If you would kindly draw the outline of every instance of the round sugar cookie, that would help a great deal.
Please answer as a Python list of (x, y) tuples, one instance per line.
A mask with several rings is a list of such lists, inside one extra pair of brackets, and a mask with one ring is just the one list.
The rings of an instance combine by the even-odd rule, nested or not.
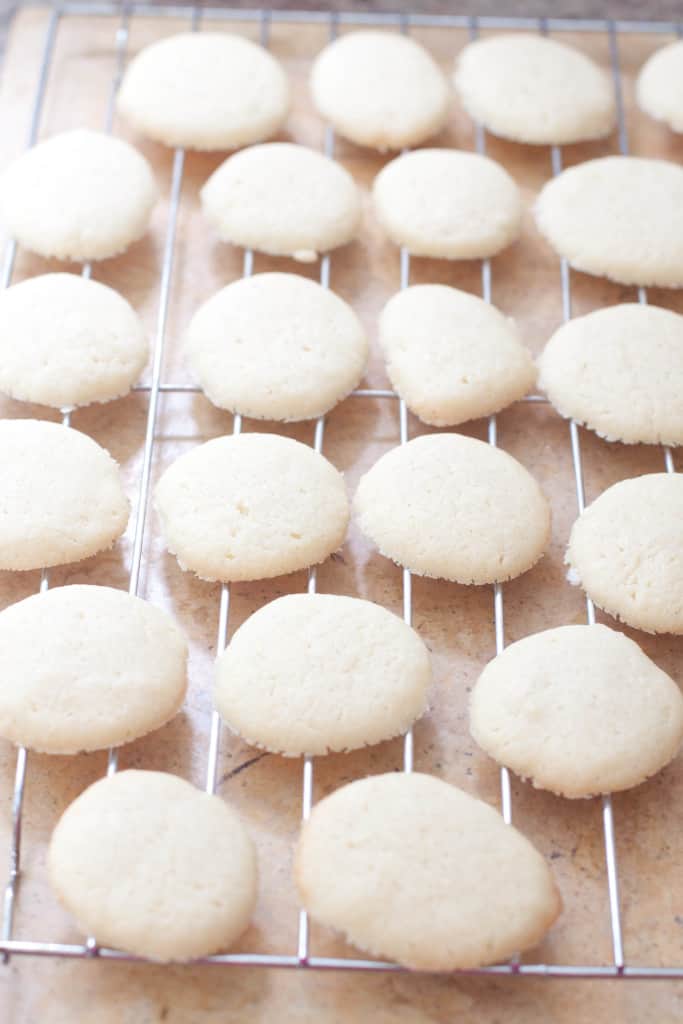
[(311, 88), (313, 101), (318, 111), (339, 133), (357, 144), (382, 150), (402, 148), (419, 144), (440, 131), (448, 119), (450, 98), (447, 79), (426, 49), (414, 40), (399, 34), (374, 31), (358, 31), (341, 36), (324, 48), (315, 61), (311, 75)]
[(187, 331), (187, 354), (193, 374), (212, 404), (252, 418), (291, 421), (320, 417), (355, 389), (364, 372), (369, 348), (363, 327), (352, 309), (332, 291), (296, 274), (266, 273), (239, 280), (221, 289), (196, 312)]
[(675, 132), (683, 132), (683, 41), (679, 40), (656, 50), (643, 66), (638, 76), (636, 84), (636, 100), (641, 109), (655, 119), (664, 122)]
[(353, 179), (343, 167), (322, 154), (306, 147), (287, 143), (271, 143), (251, 147), (229, 157), (211, 176), (201, 190), (202, 207), (205, 215), (223, 241), (277, 256), (289, 256), (303, 262), (313, 262), (319, 254), (346, 244), (355, 238), (359, 229), (361, 211), (359, 194)]
[(252, 744), (290, 756), (348, 750), (380, 742), (405, 732), (426, 709), (426, 693), (431, 677), (429, 653), (417, 634), (399, 618), (372, 602), (347, 597), (323, 594), (300, 594), (281, 597), (257, 611), (237, 631), (217, 662), (214, 701), (228, 727)]
[(29, 570), (75, 562), (110, 547), (125, 529), (129, 514), (129, 504), (123, 490), (118, 466), (106, 450), (85, 434), (59, 424), (29, 419), (0, 420), (0, 477), (3, 482), (3, 498), (0, 504), (0, 569)]
[(19, 244), (45, 257), (77, 261), (99, 260), (118, 255), (146, 233), (158, 192), (150, 166), (140, 153), (123, 140), (101, 133), (84, 130), (75, 130), (56, 135), (26, 151), (9, 166), (0, 180), (0, 218), (8, 232)]
[(615, 119), (614, 87), (610, 75), (583, 53), (558, 41), (535, 34), (514, 32), (472, 42), (464, 48), (457, 58), (454, 79), (456, 91), (467, 113), (494, 135), (524, 143), (540, 145), (562, 145), (603, 137), (611, 132)]
[(492, 758), (539, 787), (569, 798), (587, 797), (634, 787), (660, 770), (675, 756), (683, 738), (683, 698), (675, 682), (659, 668), (628, 637), (603, 625), (570, 625), (542, 632), (513, 643), (485, 667), (470, 696), (470, 734)]
[(623, 304), (599, 310), (565, 323), (550, 339), (539, 361), (539, 384), (561, 415), (574, 419), (611, 441), (673, 445), (683, 444), (683, 409), (680, 402), (683, 389), (683, 316), (663, 308), (640, 304)]
[(444, 285), (416, 285), (397, 293), (383, 309), (379, 324), (379, 338), (391, 383), (413, 413), (426, 423), (437, 426), (450, 426), (497, 412), (526, 394), (534, 384), (536, 372), (531, 355), (521, 343), (514, 323), (491, 305), (468, 293)]
[(468, 584), (483, 584), (512, 579), (532, 567), (545, 551), (550, 538), (550, 508), (534, 477), (518, 462), (504, 451), (460, 434), (423, 435), (389, 451), (361, 478), (354, 500), (354, 513), (362, 532), (387, 557), (416, 574)]
[(15, 399), (62, 408), (86, 405), (93, 402), (105, 402), (127, 394), (142, 372), (148, 357), (148, 344), (141, 321), (125, 299), (109, 287), (73, 274), (53, 273), (25, 280), (0, 293), (0, 391)]
[(561, 900), (547, 863), (529, 841), (487, 804), (434, 777), (415, 772), (377, 775), (347, 784), (316, 804), (304, 825), (295, 855), (295, 879), (304, 906), (315, 920), (344, 934), (348, 940), (373, 956), (387, 957), (409, 968), (436, 971), (470, 968), (498, 962), (536, 945), (561, 912)]
[(235, 811), (218, 797), (203, 792), (174, 775), (153, 771), (125, 770), (91, 784), (67, 809), (57, 824), (48, 849), (48, 877), (57, 896), (84, 932), (95, 936), (100, 946), (112, 947), (160, 962), (184, 961), (221, 951), (232, 945), (249, 924), (257, 897), (257, 867), (254, 845)]
[(570, 581), (579, 583), (598, 607), (635, 628), (654, 633), (683, 633), (683, 475), (656, 473), (625, 480), (611, 486), (586, 509), (573, 525), (565, 560), (570, 567)]
[(612, 156), (582, 163), (568, 169), (546, 184), (539, 195), (535, 209), (537, 226), (559, 255), (565, 257), (573, 268), (627, 285), (678, 287), (683, 286), (683, 167), (668, 161), (626, 156)]
[(422, 149), (398, 157), (385, 166), (376, 178), (373, 187), (373, 205), (379, 223), (392, 241), (415, 255), (449, 259), (473, 259), (493, 256), (513, 242), (520, 232), (522, 210), (520, 193), (514, 181), (502, 167), (489, 158), (472, 153), (445, 149)]
[(288, 82), (281, 64), (262, 47), (240, 36), (227, 33), (203, 32), (174, 34), (145, 47), (130, 63), (123, 78), (117, 99), (117, 110), (139, 133), (168, 146), (210, 151), (235, 148), (263, 141), (277, 132), (285, 121), (290, 103)]
[(155, 503), (169, 552), (175, 554), (182, 569), (191, 571), (203, 579), (229, 581), (270, 578), (305, 568), (323, 561), (342, 544), (348, 523), (349, 510), (343, 477), (325, 458), (306, 445), (275, 434), (249, 433), (215, 438), (182, 455), (164, 472), (155, 489)]
[(77, 585), (54, 588), (13, 604), (0, 613), (0, 705), (0, 737), (47, 754), (69, 754), (121, 745), (160, 727), (178, 712), (186, 690), (187, 641), (174, 621), (160, 609), (123, 591), (101, 586)]

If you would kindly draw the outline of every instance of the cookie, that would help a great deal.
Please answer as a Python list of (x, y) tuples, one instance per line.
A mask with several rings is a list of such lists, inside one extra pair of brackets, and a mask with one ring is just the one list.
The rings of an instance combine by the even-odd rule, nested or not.
[(26, 151), (9, 166), (0, 180), (0, 217), (8, 233), (21, 245), (45, 257), (77, 261), (101, 260), (121, 253), (146, 233), (158, 192), (150, 166), (140, 153), (124, 141), (105, 134), (86, 130), (75, 130), (56, 135)]
[(643, 66), (638, 76), (636, 84), (636, 100), (641, 109), (655, 119), (664, 122), (675, 132), (683, 132), (683, 42), (679, 41), (656, 50)]
[(477, 743), (494, 759), (539, 787), (570, 798), (588, 797), (634, 787), (660, 770), (675, 756), (683, 739), (683, 698), (675, 682), (659, 668), (628, 637), (603, 625), (571, 625), (544, 631), (511, 644), (485, 667), (470, 696), (470, 730)]
[(207, 794), (174, 775), (151, 771), (127, 770), (102, 779), (87, 788), (65, 811), (54, 830), (48, 850), (49, 881), (61, 903), (73, 915), (83, 932), (95, 936), (99, 944), (161, 962), (184, 961), (221, 951), (233, 944), (246, 928), (253, 913), (257, 894), (257, 869), (254, 845), (236, 813), (219, 797)]
[(514, 181), (503, 168), (492, 160), (474, 153), (442, 149), (423, 149), (400, 156), (385, 166), (375, 179), (372, 192), (375, 215), (391, 241), (415, 255), (449, 259), (470, 259), (491, 257), (509, 245), (519, 236), (522, 210), (520, 194)]
[(353, 310), (332, 291), (296, 274), (265, 273), (233, 282), (214, 295), (194, 315), (187, 333), (187, 355), (195, 378), (214, 405), (256, 419), (295, 421), (322, 416), (355, 388), (364, 373), (369, 348), (364, 330)]
[(0, 477), (3, 481), (3, 498), (0, 508), (0, 569), (28, 570), (75, 562), (110, 547), (126, 528), (130, 507), (123, 490), (118, 465), (105, 450), (85, 434), (58, 424), (29, 419), (0, 420)]
[(324, 594), (300, 594), (281, 597), (257, 611), (236, 632), (217, 662), (214, 702), (229, 728), (252, 744), (290, 756), (350, 750), (385, 740), (405, 732), (426, 709), (426, 694), (431, 678), (429, 653), (417, 634), (399, 618), (372, 602), (348, 597)]
[(449, 87), (446, 78), (426, 49), (414, 40), (396, 33), (372, 31), (356, 31), (339, 37), (322, 50), (314, 63), (311, 75), (312, 98), (318, 112), (341, 135), (360, 145), (383, 150), (400, 149), (421, 143), (444, 128), (449, 112)]
[(289, 256), (303, 262), (313, 262), (318, 255), (348, 243), (356, 237), (359, 228), (361, 211), (359, 194), (353, 179), (344, 168), (319, 152), (302, 146), (286, 143), (272, 143), (252, 147), (231, 156), (213, 173), (200, 191), (204, 214), (223, 241), (277, 256)]
[(227, 33), (202, 31), (172, 35), (146, 46), (130, 63), (123, 78), (117, 99), (117, 110), (137, 132), (168, 146), (210, 151), (235, 148), (260, 142), (274, 135), (284, 124), (290, 105), (289, 85), (281, 64), (262, 47), (240, 36)]
[(175, 461), (164, 473), (155, 488), (155, 500), (168, 550), (175, 554), (182, 569), (189, 570), (206, 580), (236, 581), (269, 578), (299, 570), (323, 561), (342, 544), (348, 523), (349, 510), (343, 477), (325, 458), (306, 445), (275, 434), (250, 433), (216, 438), (198, 446)]
[(519, 142), (538, 145), (562, 145), (604, 137), (612, 130), (615, 120), (614, 87), (610, 75), (577, 49), (541, 35), (515, 32), (475, 41), (466, 46), (457, 58), (454, 79), (456, 91), (467, 113), (492, 134)]
[(389, 451), (361, 478), (354, 500), (354, 513), (362, 532), (383, 554), (416, 574), (468, 584), (485, 584), (511, 579), (532, 567), (546, 549), (550, 535), (550, 509), (540, 487), (524, 467), (504, 451), (459, 434), (423, 435)]
[(148, 344), (141, 321), (125, 299), (106, 285), (71, 274), (53, 273), (25, 280), (0, 293), (0, 391), (14, 399), (60, 408), (80, 406), (95, 402), (105, 402), (127, 394), (142, 372), (148, 357)]
[(536, 373), (531, 355), (521, 343), (513, 321), (502, 315), (495, 307), (468, 293), (442, 285), (416, 285), (397, 293), (384, 308), (379, 321), (379, 339), (392, 385), (413, 413), (426, 423), (437, 426), (450, 426), (497, 412), (526, 394), (534, 384)]
[(20, 601), (0, 612), (0, 677), (6, 681), (0, 688), (0, 737), (47, 754), (69, 754), (121, 745), (160, 727), (178, 712), (186, 690), (187, 643), (174, 621), (160, 609), (121, 590), (98, 586), (75, 585), (55, 588)]
[(623, 156), (612, 156), (582, 163), (568, 169), (546, 184), (540, 193), (535, 209), (537, 226), (556, 251), (578, 270), (628, 285), (679, 287), (683, 285), (683, 168), (669, 161)]
[(673, 445), (683, 444), (683, 409), (680, 404), (683, 385), (683, 316), (663, 308), (640, 304), (623, 304), (600, 310), (567, 322), (550, 339), (539, 361), (539, 384), (561, 415), (574, 419), (611, 441)]
[(572, 528), (565, 560), (570, 567), (570, 582), (579, 582), (597, 606), (631, 626), (653, 633), (683, 633), (683, 477), (677, 474), (656, 473), (625, 480), (611, 486), (585, 509)]
[(409, 968), (438, 971), (477, 967), (504, 960), (537, 944), (560, 913), (561, 900), (546, 861), (520, 832), (505, 823), (495, 809), (441, 780), (419, 773), (373, 776), (344, 786), (315, 805), (302, 831), (295, 857), (295, 877), (303, 905), (315, 920), (344, 934), (348, 940), (373, 956), (387, 957)]

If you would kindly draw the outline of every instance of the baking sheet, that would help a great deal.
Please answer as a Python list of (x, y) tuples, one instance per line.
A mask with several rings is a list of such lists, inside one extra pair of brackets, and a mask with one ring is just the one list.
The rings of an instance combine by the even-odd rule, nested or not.
[[(258, 1021), (262, 1020), (451, 1021), (459, 1011), (478, 1021), (575, 1021), (583, 1019), (673, 1020), (680, 1016), (682, 985), (668, 982), (583, 982), (382, 976), (207, 967), (169, 968), (15, 958), (0, 974), (0, 1016), (11, 1021)], [(413, 579), (414, 625), (432, 650), (435, 674), (431, 713), (415, 729), (415, 769), (432, 772), (497, 805), (499, 800), (499, 770), (468, 738), (466, 719), (467, 692), (494, 650), (492, 590)], [(631, 963), (665, 965), (683, 962), (683, 900), (681, 896), (683, 765), (681, 758), (656, 779), (614, 799), (626, 959)], [(568, 803), (513, 780), (513, 820), (551, 860), (565, 901), (565, 913), (543, 944), (527, 958), (535, 962), (610, 963), (611, 951), (600, 800)], [(290, 879), (292, 846), (299, 828), (301, 767), (297, 761), (263, 755), (222, 731), (218, 792), (236, 805), (256, 840), (262, 872), (258, 913), (236, 950), (294, 953), (299, 909)], [(543, 628), (586, 620), (582, 594), (564, 581), (563, 549), (577, 511), (567, 425), (548, 405), (519, 403), (498, 417), (499, 443), (532, 471), (553, 503), (553, 545), (535, 569), (504, 587), (507, 643)], [(211, 705), (209, 692), (220, 588), (185, 575), (163, 548), (155, 515), (149, 514), (140, 594), (173, 612), (191, 641), (190, 688), (185, 711), (157, 734), (121, 749), (119, 766), (170, 770), (202, 785), (206, 766)], [(84, 787), (105, 773), (106, 752), (65, 759), (29, 754), (22, 857), (23, 869), (14, 932), (16, 938), (77, 942), (83, 940), (46, 886), (45, 847), (58, 816)], [(198, 188), (223, 158), (219, 155), (187, 154), (162, 380), (169, 385), (190, 382), (181, 354), (182, 333), (198, 303), (242, 272), (242, 254), (216, 241), (198, 212)], [(115, 60), (116, 17), (67, 17), (60, 26), (41, 124), (40, 137), (77, 127), (102, 128)], [(362, 240), (332, 255), (331, 286), (358, 310), (374, 343), (367, 387), (388, 387), (375, 341), (377, 313), (399, 286), (398, 250), (382, 238), (372, 220), (366, 189), (386, 159), (339, 140), (335, 153), (366, 192)], [(559, 264), (537, 235), (527, 211), (522, 241), (492, 261), (493, 300), (506, 314), (516, 317), (528, 346), (537, 352), (561, 319)], [(113, 130), (133, 140), (152, 163), (163, 194), (149, 236), (122, 257), (95, 266), (93, 277), (120, 290), (138, 310), (154, 336), (173, 153), (130, 136), (118, 118)], [(361, 473), (398, 440), (398, 405), (392, 400), (351, 398), (328, 416), (324, 452), (345, 475), (351, 494)], [(29, 9), (17, 16), (10, 40), (0, 100), (1, 166), (23, 149), (48, 13)], [(401, 571), (367, 548), (353, 525), (343, 551), (318, 570), (319, 590), (367, 597), (401, 612)], [(76, 411), (72, 424), (108, 448), (123, 467), (128, 494), (136, 500), (148, 397), (139, 393), (112, 404)], [(164, 395), (158, 415), (153, 482), (172, 460), (195, 444), (232, 430), (232, 419), (199, 395)], [(312, 109), (304, 85), (311, 57), (327, 42), (328, 26), (272, 24), (271, 47), (295, 81), (295, 102), (286, 137), (322, 149), (324, 128)], [(665, 38), (645, 35), (619, 38), (632, 152), (682, 160), (683, 142), (632, 109), (633, 74)], [(661, 450), (608, 444), (581, 431), (587, 500), (620, 478), (664, 469)], [(402, 766), (400, 739), (370, 749), (315, 761), (315, 799), (353, 778)], [(549, 152), (487, 138), (488, 154), (505, 165), (522, 188), (527, 208), (551, 172)], [(112, 552), (51, 573), (51, 585), (80, 582), (126, 586), (131, 554), (131, 530)], [(305, 572), (269, 582), (233, 585), (230, 631), (267, 600), (306, 588)], [(412, 260), (411, 282), (443, 282), (480, 293), (480, 264)], [(633, 298), (635, 291), (573, 273), (574, 314)], [(0, 741), (0, 878), (8, 862), (15, 750)], [(681, 682), (683, 638), (654, 638), (628, 631), (664, 669)], [(414, 33), (448, 69), (468, 34), (461, 30), (415, 29)], [(188, 21), (134, 17), (127, 53), (188, 25)], [(40, 573), (0, 574), (0, 607), (37, 591)], [(473, 127), (454, 102), (453, 119), (438, 144), (474, 148)], [(561, 34), (609, 67), (607, 34)], [(617, 138), (562, 150), (566, 165), (616, 151)], [(313, 925), (310, 950), (319, 955), (354, 955), (348, 946)], [(20, 251), (14, 281), (59, 266)], [(272, 429), (312, 444), (313, 425), (246, 424), (245, 429)], [(255, 270), (286, 269), (315, 277), (317, 269), (256, 255)], [(58, 417), (44, 409), (2, 400), (0, 415)], [(683, 312), (680, 294), (651, 290), (650, 301)], [(258, 39), (258, 23), (212, 24)], [(463, 431), (485, 439), (486, 423), (478, 420)], [(426, 429), (411, 417), (411, 437)]]

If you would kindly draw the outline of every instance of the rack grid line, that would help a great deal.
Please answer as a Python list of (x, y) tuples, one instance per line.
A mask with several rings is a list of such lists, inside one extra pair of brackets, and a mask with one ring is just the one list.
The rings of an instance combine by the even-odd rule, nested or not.
[[(199, 19), (260, 22), (262, 43), (267, 44), (270, 23), (327, 23), (333, 39), (339, 25), (387, 25), (406, 32), (412, 27), (466, 28), (473, 39), (481, 29), (532, 29), (544, 32), (577, 31), (608, 34), (617, 103), (619, 151), (629, 153), (622, 94), (618, 46), (618, 33), (680, 33), (680, 26), (670, 22), (592, 19), (481, 17), (373, 13), (246, 10), (212, 7), (174, 7), (143, 3), (94, 3), (66, 2), (52, 9), (45, 38), (35, 96), (31, 110), (27, 146), (36, 143), (60, 21), (70, 16), (121, 16), (116, 36), (116, 63), (105, 119), (105, 130), (112, 130), (115, 96), (123, 71), (130, 21), (135, 15), (190, 19), (193, 28), (199, 28)], [(195, 394), (197, 387), (161, 383), (185, 160), (184, 149), (174, 150), (170, 195), (161, 274), (151, 384), (134, 388), (149, 397), (128, 591), (135, 595), (139, 591), (159, 403), (163, 393)], [(603, 798), (603, 821), (613, 953), (613, 964), (556, 964), (512, 962), (453, 973), (477, 975), (591, 979), (683, 979), (683, 965), (667, 967), (625, 964), (620, 916), (614, 821), (610, 797)], [(5, 889), (0, 953), (6, 962), (11, 955), (75, 958), (97, 957), (106, 960), (139, 962), (141, 958), (96, 944), (93, 938), (77, 944), (12, 939), (13, 914), (20, 874), (21, 814), (27, 770), (26, 749), (18, 749), (13, 803), (9, 879)], [(375, 959), (311, 956), (307, 916), (301, 912), (296, 954), (228, 953), (203, 958), (197, 962), (222, 966), (232, 965), (333, 970), (402, 971), (400, 966)], [(390, 389), (361, 388), (352, 393), (355, 398), (398, 400), (400, 444), (408, 440), (408, 417), (406, 404)], [(569, 426), (578, 508), (582, 512), (585, 501), (579, 426), (572, 420)], [(221, 723), (216, 711), (212, 717), (205, 789), (215, 792)], [(231, 587), (222, 584), (218, 617), (217, 653), (227, 645)], [(494, 586), (494, 624), (496, 653), (504, 648), (503, 586)], [(313, 797), (313, 760), (305, 758), (302, 773), (302, 818), (309, 815)], [(563, 320), (571, 319), (571, 274), (564, 259), (560, 263)], [(6, 288), (11, 282), (17, 247), (12, 240), (8, 242), (0, 285)], [(511, 821), (510, 777), (505, 768), (501, 770), (501, 795), (504, 819)], [(408, 624), (412, 618), (411, 575), (403, 569), (403, 615)], [(492, 280), (490, 260), (481, 261), (481, 290), (484, 301), (491, 302)], [(404, 248), (400, 253), (400, 288), (407, 288), (410, 280), (410, 256)], [(403, 770), (413, 770), (412, 730), (405, 738)], [(322, 452), (325, 417), (315, 423), (313, 448)], [(553, 176), (562, 171), (562, 149), (550, 147)], [(320, 284), (330, 285), (330, 257), (324, 256), (320, 265)], [(244, 252), (243, 277), (253, 274), (254, 254), (249, 249)], [(494, 415), (488, 420), (488, 442), (497, 446), (497, 421)], [(475, 125), (476, 151), (485, 153), (485, 132)], [(335, 137), (328, 127), (325, 138), (325, 152), (332, 157)], [(308, 593), (316, 593), (317, 577), (315, 567), (309, 571)], [(675, 472), (671, 450), (664, 448), (666, 472)], [(107, 773), (117, 770), (116, 751), (111, 750), (108, 759)], [(233, 434), (239, 434), (244, 426), (238, 414), (233, 421)], [(593, 603), (587, 598), (587, 620), (595, 620)], [(543, 395), (528, 395), (523, 401), (547, 402)], [(62, 423), (70, 427), (71, 410), (63, 410)], [(40, 590), (48, 589), (48, 575), (42, 572)], [(647, 302), (645, 289), (638, 289), (639, 302)], [(90, 265), (84, 265), (82, 274), (90, 277)]]

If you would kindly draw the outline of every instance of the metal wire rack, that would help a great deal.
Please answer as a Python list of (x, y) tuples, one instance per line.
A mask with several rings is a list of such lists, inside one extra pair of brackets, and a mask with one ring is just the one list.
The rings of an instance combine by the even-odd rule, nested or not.
[[(340, 25), (377, 25), (409, 33), (411, 26), (466, 29), (475, 39), (480, 29), (531, 30), (543, 33), (573, 31), (607, 34), (617, 103), (619, 151), (628, 154), (628, 139), (621, 88), (618, 36), (623, 33), (682, 33), (677, 23), (637, 20), (490, 17), (472, 18), (458, 15), (400, 14), (249, 10), (214, 7), (166, 6), (145, 2), (103, 3), (66, 2), (51, 9), (27, 137), (27, 147), (36, 143), (59, 25), (69, 16), (108, 16), (119, 19), (115, 37), (115, 67), (104, 122), (106, 132), (112, 129), (115, 97), (125, 63), (131, 19), (137, 16), (186, 19), (193, 30), (200, 30), (202, 20), (258, 22), (263, 45), (268, 45), (271, 22), (327, 24), (331, 40)], [(129, 592), (135, 596), (139, 589), (159, 402), (161, 393), (194, 393), (200, 389), (187, 385), (162, 384), (161, 379), (185, 161), (184, 149), (174, 151), (154, 344), (151, 384), (134, 389), (149, 394), (129, 578)], [(508, 963), (456, 973), (504, 976), (647, 979), (683, 979), (683, 965), (667, 967), (626, 964), (622, 934), (614, 820), (611, 799), (606, 795), (601, 805), (612, 942), (611, 964)], [(0, 951), (6, 963), (12, 955), (133, 961), (141, 959), (115, 949), (98, 946), (95, 936), (80, 944), (13, 939), (13, 919), (21, 868), (22, 811), (28, 766), (27, 749), (18, 748), (12, 810), (12, 833), (8, 879), (4, 893)], [(201, 964), (377, 971), (403, 971), (395, 964), (369, 959), (312, 955), (306, 911), (300, 911), (297, 950), (291, 954), (229, 953), (202, 958)], [(219, 715), (212, 713), (205, 790), (215, 793), (221, 731)], [(580, 430), (572, 420), (569, 429), (578, 511), (585, 506)], [(405, 403), (388, 389), (357, 389), (352, 397), (398, 400), (399, 444), (408, 441), (408, 413)], [(218, 614), (217, 651), (223, 650), (228, 640), (231, 586), (222, 584)], [(503, 585), (492, 587), (496, 654), (505, 647)], [(313, 799), (314, 760), (307, 756), (302, 769), (302, 820), (309, 816)], [(564, 259), (560, 263), (563, 320), (572, 318), (571, 273)], [(508, 824), (513, 819), (510, 774), (502, 767), (500, 777), (502, 814)], [(406, 568), (402, 570), (403, 614), (406, 623), (412, 622), (412, 578)], [(16, 242), (10, 241), (6, 248), (0, 288), (11, 284), (17, 250)], [(481, 288), (483, 300), (491, 303), (493, 286), (490, 260), (481, 261)], [(410, 279), (410, 256), (404, 248), (400, 253), (400, 288), (408, 287)], [(413, 771), (413, 736), (410, 730), (404, 738), (403, 769)], [(325, 417), (314, 423), (313, 448), (320, 453), (324, 447)], [(549, 171), (555, 176), (562, 171), (561, 147), (550, 147)], [(331, 261), (329, 254), (320, 260), (320, 284), (330, 287)], [(486, 153), (486, 135), (480, 124), (475, 126), (476, 151)], [(488, 420), (488, 442), (497, 446), (496, 415)], [(253, 252), (244, 251), (243, 276), (253, 273)], [(334, 133), (327, 128), (324, 149), (328, 157), (334, 154)], [(663, 448), (665, 471), (675, 472), (671, 449)], [(108, 752), (107, 775), (117, 771), (117, 752)], [(315, 567), (309, 571), (307, 592), (316, 593), (317, 577)], [(594, 603), (586, 598), (587, 622), (595, 622)], [(233, 432), (238, 435), (244, 426), (238, 414), (233, 420)], [(63, 409), (62, 424), (69, 428), (72, 409)], [(48, 571), (42, 571), (40, 591), (48, 589)], [(647, 303), (645, 288), (638, 289), (638, 300)], [(522, 401), (543, 402), (542, 396), (530, 395)], [(91, 266), (82, 267), (82, 275), (90, 278)]]

